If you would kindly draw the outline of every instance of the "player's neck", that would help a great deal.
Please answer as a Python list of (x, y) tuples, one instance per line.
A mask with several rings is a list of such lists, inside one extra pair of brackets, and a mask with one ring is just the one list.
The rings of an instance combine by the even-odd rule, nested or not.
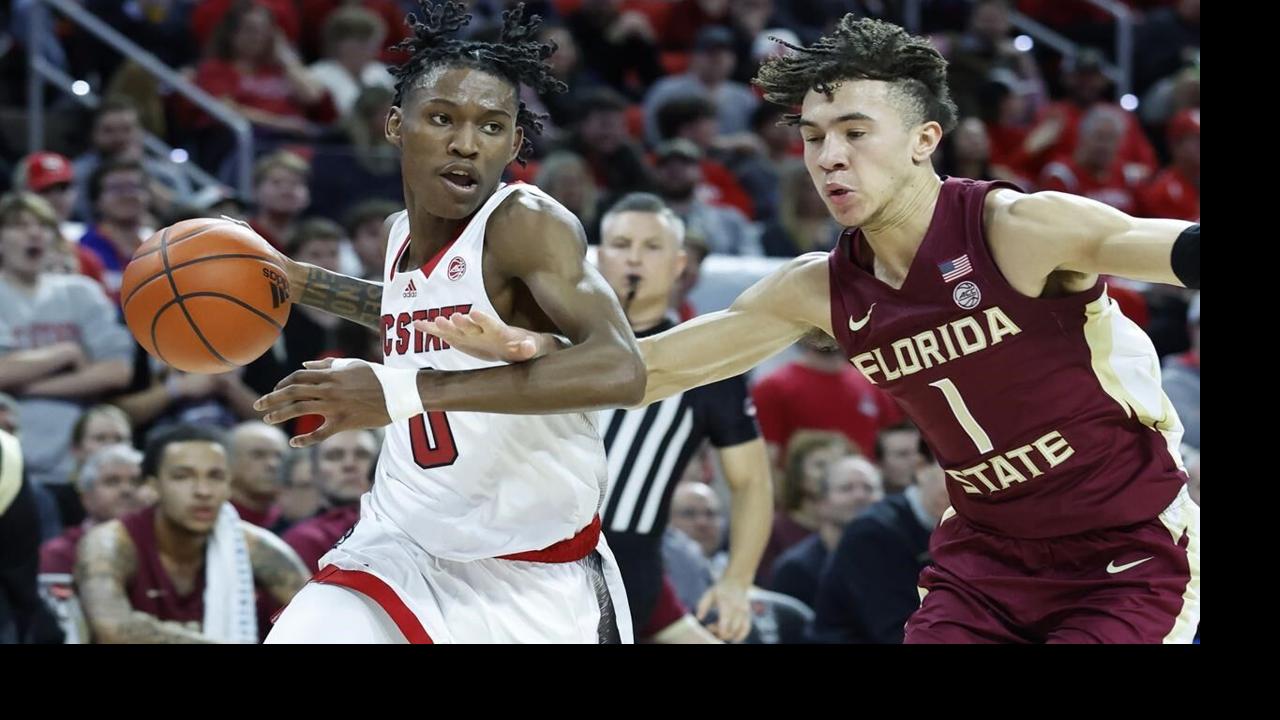
[(434, 215), (422, 208), (415, 207), (411, 202), (409, 208), (409, 222), (411, 242), (402, 265), (408, 268), (418, 268), (456, 237), (471, 217), (461, 218), (444, 218)]
[(178, 565), (189, 565), (202, 563), (208, 539), (208, 534), (195, 534), (173, 523), (164, 516), (163, 512), (156, 511), (155, 516), (155, 529), (158, 549), (161, 555)]
[(929, 167), (893, 197), (889, 205), (874, 219), (862, 226), (861, 230), (876, 257), (877, 262), (885, 268), (887, 277), (905, 279), (908, 270), (929, 228), (942, 185), (940, 178)]

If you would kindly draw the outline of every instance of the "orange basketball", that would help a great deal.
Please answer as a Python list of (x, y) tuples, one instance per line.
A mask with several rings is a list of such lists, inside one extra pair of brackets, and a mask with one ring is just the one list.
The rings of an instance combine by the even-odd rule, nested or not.
[(178, 370), (208, 374), (225, 372), (253, 361), (273, 346), (290, 314), (288, 278), (265, 240), (249, 227), (224, 219), (200, 218), (179, 222), (155, 233), (139, 247), (123, 273), (120, 298), (128, 327), (137, 341), (153, 356)]

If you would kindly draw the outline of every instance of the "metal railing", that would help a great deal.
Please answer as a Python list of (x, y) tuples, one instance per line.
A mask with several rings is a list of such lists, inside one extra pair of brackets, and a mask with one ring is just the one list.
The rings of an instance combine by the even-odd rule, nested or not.
[[(248, 120), (176, 72), (152, 54), (135, 43), (72, 0), (34, 0), (28, 16), (28, 139), (29, 153), (41, 149), (44, 143), (44, 92), (46, 83), (59, 88), (87, 107), (96, 107), (98, 100), (95, 94), (73, 90), (74, 80), (41, 56), (39, 39), (51, 32), (49, 9), (56, 9), (73, 22), (139, 66), (230, 129), (236, 138), (237, 169), (236, 186), (243, 196), (250, 197), (254, 144), (252, 125)], [(206, 184), (217, 180), (193, 163), (187, 162), (180, 165), (197, 183)], [(149, 151), (167, 156), (173, 150), (161, 140), (147, 132), (144, 143)]]
[[(1131, 92), (1134, 45), (1134, 12), (1117, 0), (1084, 0), (1090, 4), (1111, 15), (1116, 20), (1115, 45), (1116, 63), (1103, 62), (1102, 71), (1117, 87), (1117, 95), (1122, 96)], [(1080, 45), (1049, 27), (1017, 11), (1010, 11), (1010, 20), (1014, 27), (1066, 57), (1075, 57), (1080, 51)], [(913, 33), (919, 32), (922, 14), (921, 0), (906, 0), (903, 7), (904, 26)]]

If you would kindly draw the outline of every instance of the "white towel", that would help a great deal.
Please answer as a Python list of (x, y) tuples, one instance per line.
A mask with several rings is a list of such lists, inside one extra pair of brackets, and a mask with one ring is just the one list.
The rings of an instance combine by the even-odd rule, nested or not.
[(229, 643), (259, 643), (252, 569), (244, 533), (240, 525), (240, 518), (230, 502), (224, 502), (221, 508), (207, 547), (206, 555), (203, 633), (217, 641)]

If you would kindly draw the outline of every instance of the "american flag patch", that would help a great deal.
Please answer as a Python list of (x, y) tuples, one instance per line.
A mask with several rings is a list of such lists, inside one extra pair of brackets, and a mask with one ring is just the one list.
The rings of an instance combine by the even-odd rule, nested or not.
[(972, 273), (972, 266), (966, 253), (965, 254), (953, 260), (937, 264), (944, 282), (950, 282)]

